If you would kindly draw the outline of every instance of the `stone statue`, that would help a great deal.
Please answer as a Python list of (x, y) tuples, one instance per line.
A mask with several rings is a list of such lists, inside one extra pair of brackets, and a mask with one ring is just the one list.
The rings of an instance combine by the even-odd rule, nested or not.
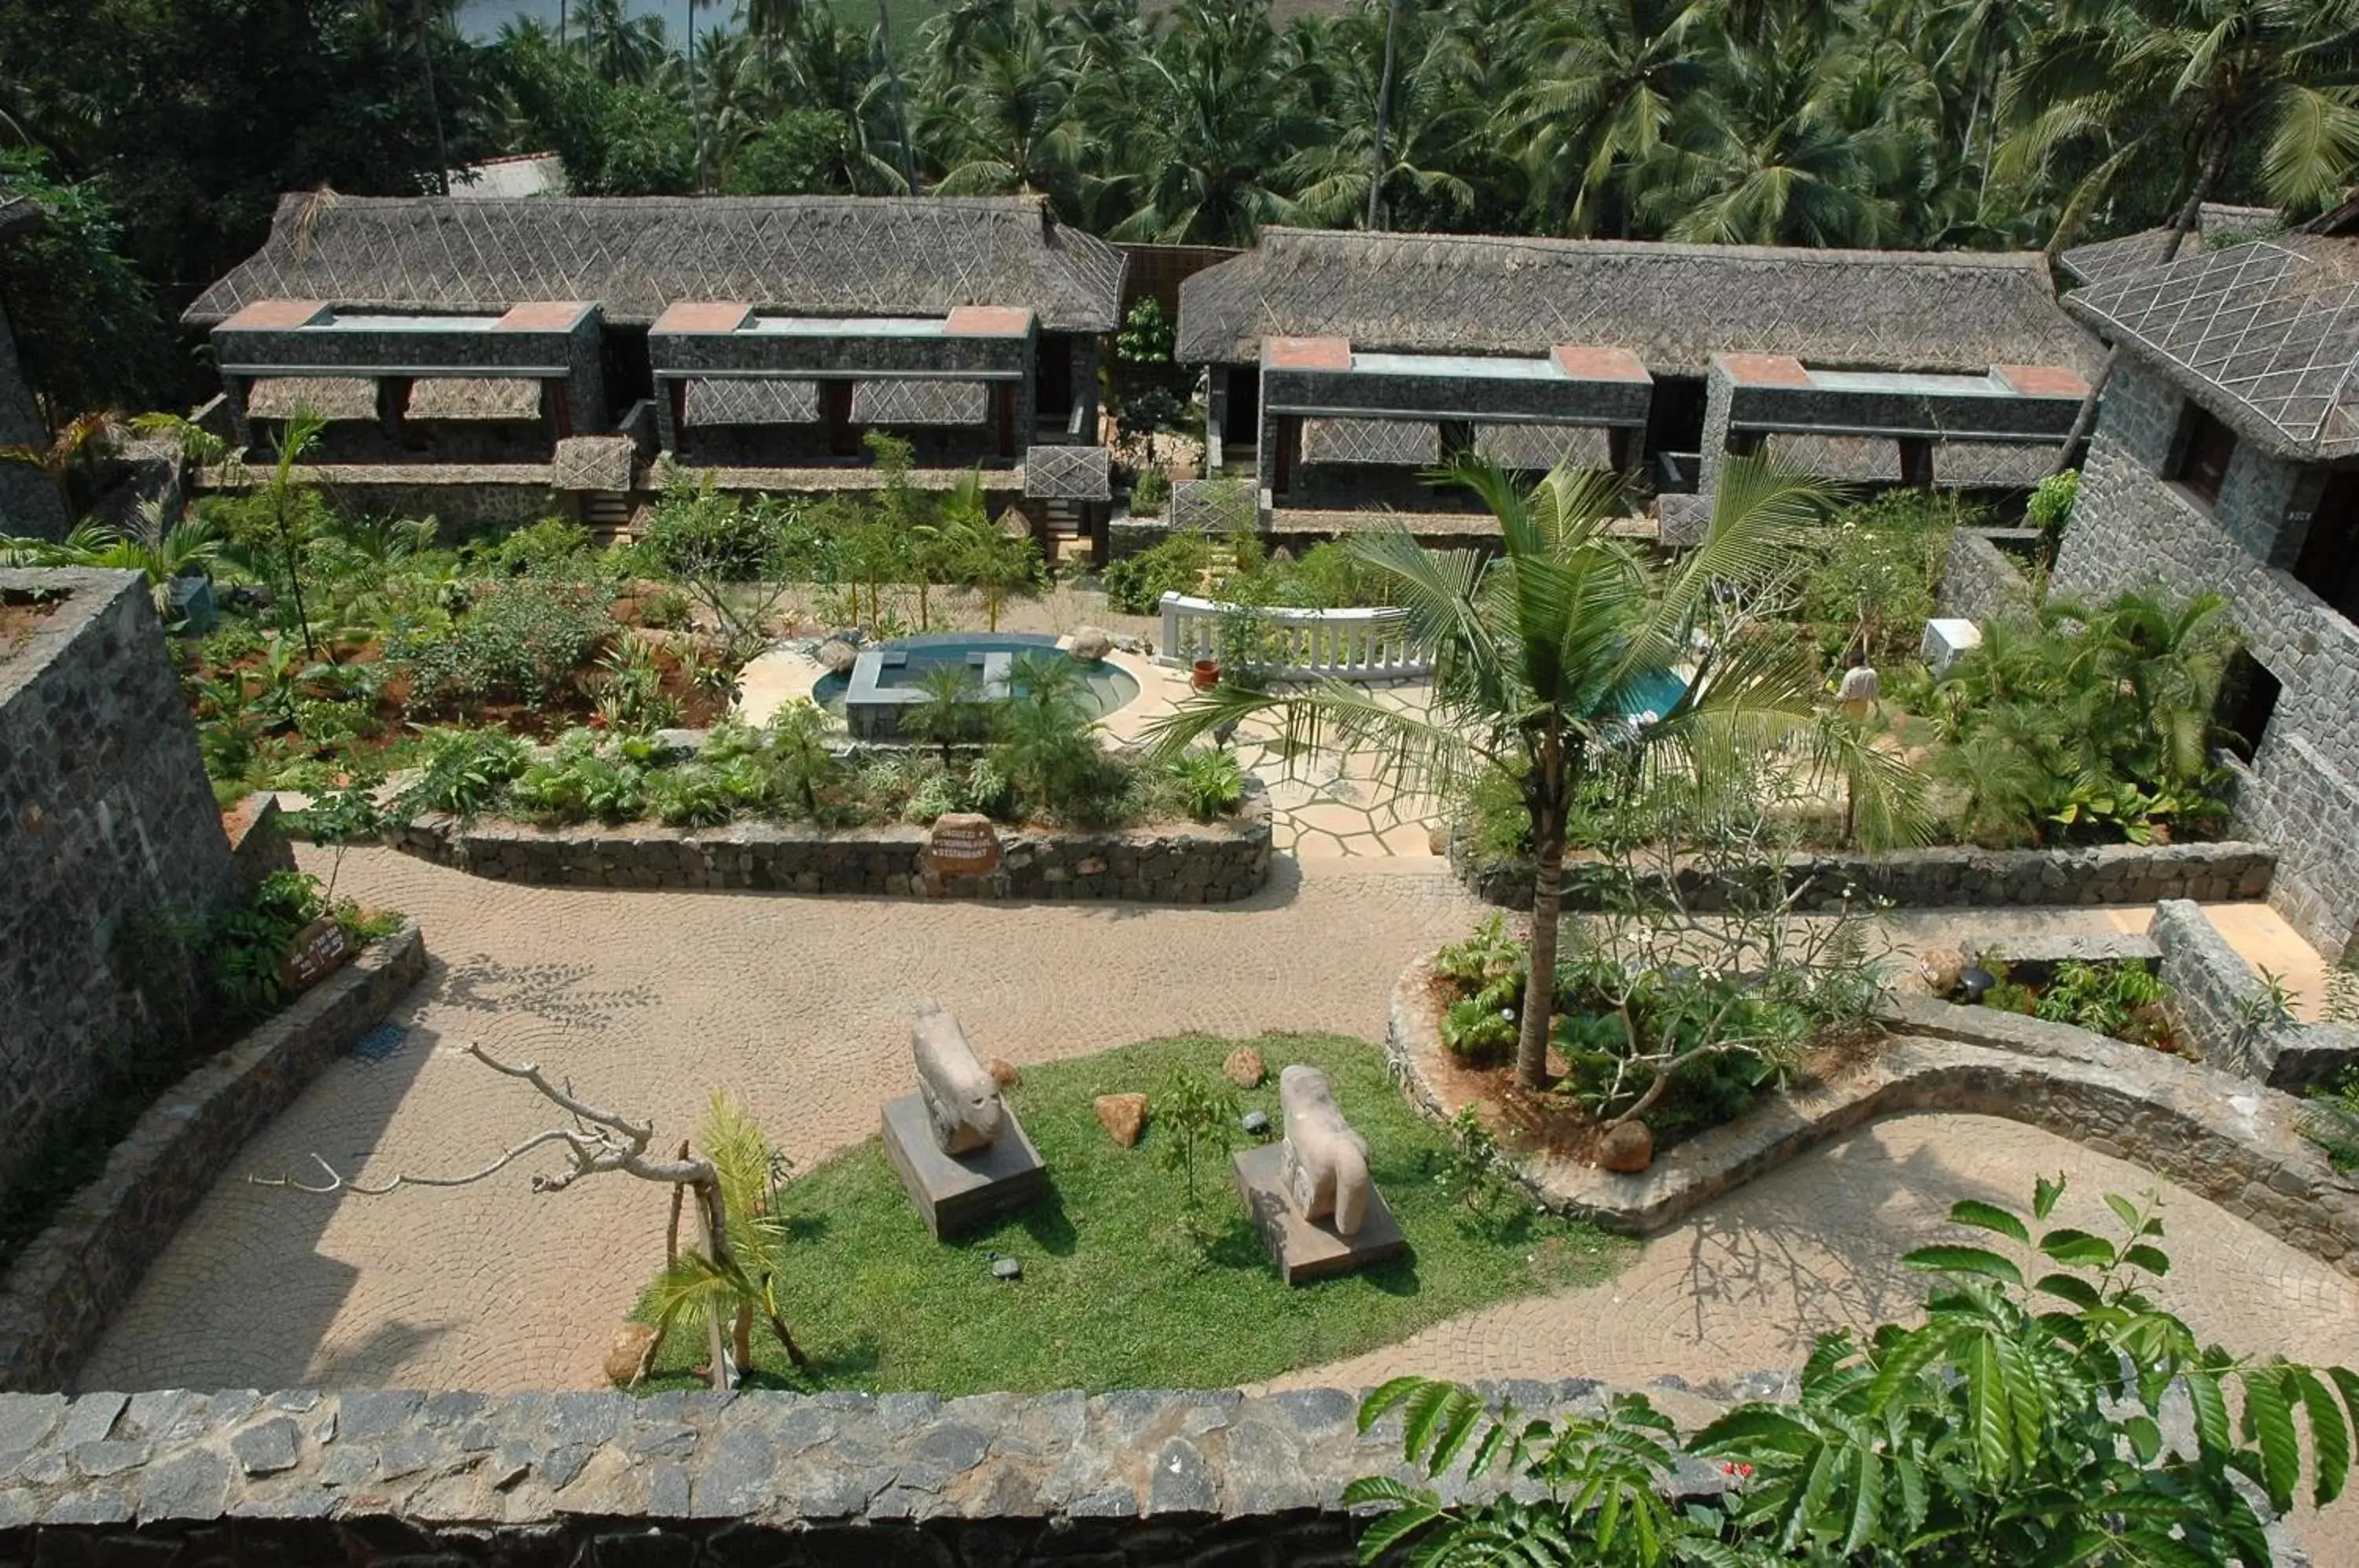
[(995, 1142), (1006, 1122), (998, 1083), (977, 1058), (956, 1018), (929, 1001), (922, 1005), (912, 1025), (912, 1043), (922, 1101), (938, 1147), (946, 1154), (963, 1155), (987, 1149)]
[(1358, 1234), (1365, 1216), (1371, 1191), (1365, 1140), (1349, 1126), (1334, 1099), (1329, 1079), (1321, 1070), (1301, 1064), (1284, 1067), (1279, 1079), (1287, 1186), (1293, 1204), (1306, 1220), (1332, 1217), (1335, 1232), (1345, 1238)]

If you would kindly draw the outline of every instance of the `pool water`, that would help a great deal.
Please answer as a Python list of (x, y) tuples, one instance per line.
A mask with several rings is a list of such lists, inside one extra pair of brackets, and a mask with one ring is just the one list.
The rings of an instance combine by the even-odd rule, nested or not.
[[(916, 686), (930, 668), (967, 666), (971, 656), (998, 653), (1065, 657), (1058, 651), (1056, 637), (1035, 634), (919, 634), (892, 640), (881, 646), (907, 654), (907, 663), (885, 670), (879, 684), (890, 687)], [(1083, 700), (1092, 717), (1102, 717), (1136, 699), (1140, 689), (1136, 679), (1109, 661), (1080, 665), (1084, 679)], [(841, 713), (850, 674), (822, 675), (812, 689), (813, 700), (831, 712)]]
[(1636, 682), (1625, 694), (1624, 712), (1634, 719), (1658, 718), (1669, 713), (1687, 691), (1687, 682), (1675, 673), (1664, 670)]

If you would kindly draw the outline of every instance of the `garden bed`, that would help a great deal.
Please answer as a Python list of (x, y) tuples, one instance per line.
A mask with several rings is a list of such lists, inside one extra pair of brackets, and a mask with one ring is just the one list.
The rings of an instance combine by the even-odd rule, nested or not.
[(549, 829), (496, 818), (461, 819), (431, 812), (383, 831), (386, 842), (408, 854), (492, 879), (574, 887), (756, 890), (854, 896), (928, 896), (1000, 899), (1107, 899), (1183, 904), (1225, 903), (1246, 898), (1266, 886), (1271, 864), (1272, 833), (1267, 795), (1251, 779), (1234, 817), (1107, 830), (1011, 825), (999, 828), (1000, 866), (990, 874), (929, 878), (926, 856), (932, 829), (908, 823), (834, 830), (802, 822), (745, 821), (703, 829), (592, 823)]
[[(1006, 1099), (1046, 1163), (1052, 1195), (954, 1244), (932, 1241), (875, 1138), (795, 1178), (779, 1192), (791, 1265), (775, 1277), (782, 1312), (827, 1386), (938, 1392), (1225, 1387), (1368, 1352), (1440, 1320), (1506, 1298), (1604, 1278), (1621, 1249), (1590, 1229), (1539, 1214), (1513, 1196), (1481, 1215), (1462, 1206), (1437, 1179), (1451, 1141), (1400, 1100), (1376, 1047), (1336, 1036), (1274, 1035), (1256, 1040), (1270, 1076), (1239, 1102), (1277, 1122), (1277, 1070), (1299, 1062), (1327, 1071), (1343, 1110), (1370, 1144), (1370, 1172), (1411, 1246), (1408, 1257), (1310, 1287), (1281, 1283), (1218, 1155), (1201, 1157), (1210, 1236), (1201, 1254), (1183, 1232), (1181, 1177), (1158, 1160), (1165, 1133), (1152, 1107), (1177, 1068), (1215, 1075), (1236, 1041), (1186, 1036), (1027, 1068)], [(1150, 1097), (1147, 1134), (1135, 1148), (1117, 1148), (1092, 1109), (1098, 1094), (1136, 1091)], [(656, 1364), (674, 1379), (703, 1358), (701, 1331), (677, 1326)], [(1011, 1285), (994, 1281), (988, 1265), (994, 1254), (1017, 1259), (1024, 1277)], [(774, 1377), (784, 1370), (775, 1344), (756, 1335), (757, 1369)]]

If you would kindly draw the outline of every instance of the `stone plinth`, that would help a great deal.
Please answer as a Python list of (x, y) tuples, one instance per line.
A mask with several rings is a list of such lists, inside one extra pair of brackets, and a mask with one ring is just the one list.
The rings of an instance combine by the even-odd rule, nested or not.
[(1920, 648), (1920, 657), (1936, 678), (1946, 674), (1964, 654), (1980, 647), (1983, 639), (1979, 626), (1972, 620), (1951, 617), (1936, 617), (1927, 621)]
[(1347, 1238), (1334, 1232), (1331, 1221), (1310, 1222), (1300, 1215), (1287, 1196), (1285, 1145), (1281, 1142), (1264, 1145), (1233, 1156), (1233, 1175), (1248, 1211), (1264, 1237), (1284, 1281), (1293, 1286), (1355, 1270), (1404, 1255), (1408, 1245), (1379, 1191), (1371, 1183), (1366, 1212), (1358, 1233)]
[(887, 1102), (883, 1112), (884, 1149), (919, 1214), (938, 1241), (972, 1230), (993, 1216), (1021, 1206), (1047, 1193), (1049, 1183), (1046, 1168), (1010, 1109), (1005, 1129), (992, 1146), (971, 1155), (954, 1156), (942, 1152), (936, 1143), (921, 1097), (912, 1094)]

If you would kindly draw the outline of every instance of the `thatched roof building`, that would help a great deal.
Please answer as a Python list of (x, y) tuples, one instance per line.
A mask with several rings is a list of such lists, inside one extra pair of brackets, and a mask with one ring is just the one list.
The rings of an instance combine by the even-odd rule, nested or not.
[(1183, 361), (1241, 364), (1257, 359), (1264, 336), (1339, 337), (1364, 350), (1536, 354), (1556, 344), (1612, 344), (1634, 350), (1657, 375), (1703, 376), (1713, 354), (1734, 352), (1780, 353), (1820, 365), (1978, 372), (1994, 364), (2058, 364), (2093, 375), (2102, 350), (2059, 309), (2041, 257), (2031, 254), (1907, 253), (1271, 229), (1251, 253), (1193, 276), (1181, 284), (1177, 356)]
[(1117, 325), (1123, 271), (1121, 253), (1093, 237), (1056, 223), (1038, 198), (944, 199), (781, 198), (507, 199), (358, 198), (320, 192), (283, 197), (266, 246), (205, 291), (182, 316), (187, 324), (210, 329), (250, 303), (273, 299), (315, 300), (347, 309), (499, 311), (527, 300), (595, 300), (610, 324), (647, 325), (675, 300), (742, 300), (764, 310), (820, 316), (940, 315), (965, 304), (1027, 307), (1048, 332), (1096, 333)]
[(2310, 229), (2216, 250), (2190, 248), (2169, 264), (2121, 272), (2067, 296), (2067, 309), (2158, 371), (2267, 452), (2297, 461), (2326, 461), (2359, 454), (2359, 236), (2341, 232), (2332, 214)]
[[(2159, 226), (2126, 235), (2075, 246), (2060, 253), (2058, 262), (2073, 281), (2093, 283), (2117, 278), (2157, 263), (2168, 236), (2168, 227)], [(2273, 208), (2205, 203), (2199, 208), (2196, 228), (2182, 241), (2182, 252), (2236, 244), (2278, 232), (2286, 226), (2282, 214)]]

